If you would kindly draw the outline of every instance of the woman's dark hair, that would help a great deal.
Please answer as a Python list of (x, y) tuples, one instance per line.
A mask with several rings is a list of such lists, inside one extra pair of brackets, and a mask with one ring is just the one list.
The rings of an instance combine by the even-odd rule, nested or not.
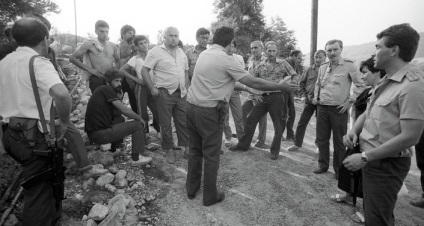
[(365, 67), (369, 68), (367, 69), (373, 73), (381, 72), (380, 73), (380, 78), (384, 77), (386, 74), (387, 73), (383, 70), (376, 69), (374, 66), (374, 57), (376, 56), (371, 56), (370, 58), (366, 60), (361, 62), (360, 65), (360, 69), (361, 73), (364, 67)]

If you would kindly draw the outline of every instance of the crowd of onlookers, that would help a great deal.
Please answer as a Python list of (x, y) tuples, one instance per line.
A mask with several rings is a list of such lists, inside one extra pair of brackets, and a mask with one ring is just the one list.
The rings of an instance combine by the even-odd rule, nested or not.
[[(424, 190), (423, 143), (422, 133), (424, 126), (424, 82), (423, 73), (410, 64), (417, 50), (419, 34), (407, 24), (394, 25), (378, 34), (375, 55), (358, 64), (342, 57), (343, 41), (335, 39), (327, 42), (324, 49), (314, 52), (314, 62), (306, 68), (301, 67), (303, 53), (294, 49), (286, 60), (280, 58), (276, 41), (252, 41), (251, 56), (246, 63), (241, 55), (236, 54), (237, 44), (234, 40), (234, 29), (225, 26), (215, 30), (211, 41), (211, 31), (200, 27), (196, 33), (197, 45), (183, 52), (178, 29), (170, 26), (164, 30), (164, 43), (150, 49), (148, 36), (138, 35), (131, 25), (121, 27), (121, 41), (118, 46), (108, 40), (109, 25), (100, 19), (95, 25), (96, 38), (86, 40), (68, 59), (87, 74), (84, 78), (92, 94), (87, 106), (85, 121), (85, 130), (91, 142), (99, 145), (111, 143), (111, 151), (115, 155), (124, 154), (123, 138), (131, 134), (131, 166), (145, 165), (153, 160), (145, 151), (149, 136), (149, 110), (153, 117), (152, 125), (166, 154), (166, 161), (172, 165), (176, 160), (176, 150), (183, 150), (184, 158), (188, 159), (187, 194), (189, 199), (194, 199), (201, 185), (202, 169), (204, 173), (203, 205), (209, 206), (224, 200), (225, 196), (216, 186), (222, 142), (232, 151), (244, 152), (250, 150), (256, 127), (259, 123), (258, 139), (253, 146), (262, 149), (270, 149), (269, 159), (278, 160), (282, 141), (295, 143), (287, 150), (301, 151), (306, 128), (312, 116), (316, 116), (316, 145), (319, 151), (318, 166), (313, 173), (320, 174), (327, 172), (330, 166), (330, 140), (332, 136), (334, 148), (332, 163), (336, 180), (345, 181), (351, 174), (343, 174), (343, 170), (354, 172), (361, 170), (359, 185), (364, 203), (364, 212), (353, 215), (351, 219), (371, 225), (394, 225), (393, 211), (398, 193), (409, 170), (414, 145), (418, 166), (421, 171), (421, 183)], [(47, 165), (43, 157), (29, 154), (25, 159), (13, 141), (13, 131), (9, 127), (10, 117), (40, 118), (33, 97), (29, 74), (33, 66), (46, 118), (53, 122), (53, 115), (49, 114), (54, 97), (58, 139), (66, 138), (78, 167), (85, 177), (102, 175), (108, 171), (93, 168), (89, 163), (83, 140), (79, 132), (69, 120), (70, 102), (68, 93), (62, 82), (63, 76), (56, 64), (55, 53), (49, 46), (50, 23), (42, 16), (35, 14), (16, 22), (12, 29), (4, 31), (11, 40), (0, 48), (0, 69), (3, 74), (0, 78), (0, 110), (4, 123), (4, 145), (8, 153), (23, 165), (25, 178), (30, 178)], [(53, 199), (46, 194), (50, 187), (47, 179), (26, 190), (24, 213), (28, 222), (53, 223), (56, 210), (51, 204)], [(296, 115), (294, 90), (305, 102), (296, 130), (293, 128)], [(270, 145), (266, 144), (267, 114), (273, 122), (274, 136)], [(352, 192), (347, 189), (345, 194), (332, 195), (331, 199), (337, 202), (352, 202)], [(424, 209), (424, 192), (422, 198), (410, 203)], [(125, 92), (129, 98), (130, 109), (122, 101)], [(37, 214), (40, 206), (47, 206), (44, 216)], [(231, 129), (229, 110), (234, 121), (235, 133)], [(353, 121), (353, 128), (348, 132), (349, 114)], [(28, 68), (29, 58), (38, 54), (32, 65)], [(241, 92), (249, 93), (242, 104)], [(177, 144), (173, 138), (173, 127), (177, 136)], [(37, 130), (36, 136), (42, 137), (42, 131)], [(236, 138), (237, 144), (231, 143)]]

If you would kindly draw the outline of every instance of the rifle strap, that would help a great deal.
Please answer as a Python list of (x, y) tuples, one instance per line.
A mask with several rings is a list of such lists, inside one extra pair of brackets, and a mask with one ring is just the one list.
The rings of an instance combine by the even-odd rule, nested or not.
[(49, 138), (49, 133), (47, 129), (46, 121), (43, 110), (41, 104), (41, 102), (35, 77), (34, 66), (34, 59), (40, 55), (35, 55), (30, 58), (29, 67), (30, 77), (34, 94), (39, 114), (40, 120), (42, 126), (43, 132), (46, 142), (48, 142), (49, 146), (54, 146), (55, 142), (55, 134), (54, 113), (54, 109), (53, 100), (51, 105), (50, 114), (50, 136)]

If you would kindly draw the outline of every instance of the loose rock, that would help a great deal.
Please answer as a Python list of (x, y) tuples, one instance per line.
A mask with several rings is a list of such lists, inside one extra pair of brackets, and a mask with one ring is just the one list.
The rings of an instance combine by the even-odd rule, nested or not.
[(116, 187), (110, 184), (106, 184), (105, 187), (105, 188), (113, 193), (115, 193), (117, 189)]
[(106, 185), (107, 184), (111, 184), (114, 179), (115, 178), (113, 174), (109, 173), (106, 174), (102, 176), (97, 179), (96, 184), (97, 186), (102, 187)]
[(114, 164), (112, 165), (108, 168), (110, 173), (114, 174), (118, 173), (119, 170), (118, 167)]
[(84, 182), (82, 188), (83, 186), (83, 190), (87, 191), (91, 189), (91, 187), (92, 189), (96, 181), (92, 178), (90, 178)]
[(104, 205), (96, 203), (92, 208), (89, 213), (88, 218), (92, 219), (96, 221), (100, 221), (104, 219), (108, 213), (108, 207)]

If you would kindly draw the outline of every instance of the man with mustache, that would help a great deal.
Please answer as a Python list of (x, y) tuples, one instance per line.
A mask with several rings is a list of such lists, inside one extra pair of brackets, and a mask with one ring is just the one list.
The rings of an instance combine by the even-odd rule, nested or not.
[[(333, 131), (333, 143), (334, 147), (333, 166), (335, 173), (335, 178), (338, 179), (338, 172), (340, 163), (339, 154), (345, 150), (343, 143), (343, 137), (347, 132), (348, 114), (348, 110), (353, 104), (358, 96), (366, 87), (358, 68), (353, 61), (347, 59), (343, 59), (341, 55), (343, 48), (343, 41), (334, 39), (327, 42), (325, 48), (329, 61), (320, 66), (317, 82), (315, 84), (313, 104), (317, 105), (317, 118), (316, 139), (319, 150), (319, 161), (318, 159), (319, 168), (314, 171), (315, 174), (321, 174), (327, 171), (329, 167), (329, 161), (330, 155), (329, 140)], [(353, 94), (349, 95), (352, 81), (356, 87)]]
[[(145, 150), (144, 139), (144, 128), (146, 125), (142, 117), (123, 104), (117, 94), (123, 93), (121, 84), (123, 75), (115, 69), (109, 69), (103, 76), (107, 84), (99, 87), (95, 90), (88, 103), (87, 108), (85, 122), (85, 130), (91, 141), (97, 144), (120, 143), (124, 137), (130, 134), (132, 135), (132, 148), (130, 164), (132, 166), (137, 166), (144, 165), (151, 162), (152, 158), (143, 156)], [(116, 123), (116, 110), (134, 121), (131, 121)]]

